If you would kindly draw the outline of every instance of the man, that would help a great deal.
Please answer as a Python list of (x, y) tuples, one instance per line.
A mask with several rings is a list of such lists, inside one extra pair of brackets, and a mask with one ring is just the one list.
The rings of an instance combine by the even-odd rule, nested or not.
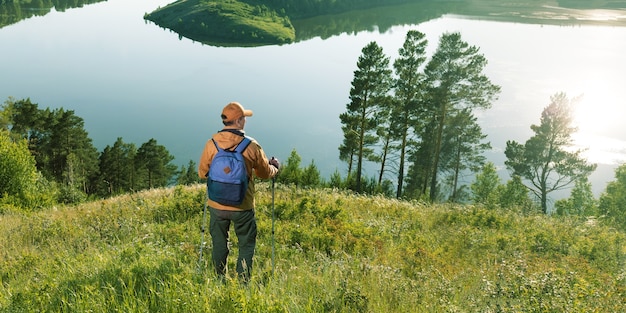
[[(274, 157), (269, 161), (259, 143), (253, 139), (242, 153), (249, 178), (248, 185), (243, 201), (239, 206), (227, 205), (208, 199), (207, 205), (210, 210), (210, 222), (209, 229), (212, 239), (212, 260), (218, 276), (223, 279), (226, 273), (227, 258), (229, 253), (228, 244), (228, 232), (232, 221), (238, 241), (238, 257), (236, 265), (236, 270), (239, 277), (245, 282), (249, 282), (256, 242), (257, 228), (254, 211), (255, 205), (254, 194), (255, 190), (253, 174), (262, 179), (268, 179), (273, 177), (278, 173), (279, 163)], [(216, 144), (222, 149), (234, 151), (237, 146), (244, 138), (244, 129), (246, 118), (252, 116), (252, 111), (244, 109), (242, 105), (236, 102), (231, 102), (224, 107), (221, 116), (224, 128), (207, 141), (201, 156), (197, 172), (202, 179), (207, 177), (213, 158), (217, 152)]]

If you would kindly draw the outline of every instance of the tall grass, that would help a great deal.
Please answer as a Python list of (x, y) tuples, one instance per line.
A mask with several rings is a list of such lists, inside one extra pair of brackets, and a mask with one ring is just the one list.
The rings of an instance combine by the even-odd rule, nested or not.
[[(601, 221), (562, 218), (470, 206), (431, 205), (355, 195), (331, 190), (303, 190), (285, 186), (277, 186), (274, 209), (276, 256), (273, 275), (271, 259), (271, 195), (268, 183), (257, 184), (257, 215), (259, 235), (252, 280), (247, 286), (235, 280), (217, 281), (210, 263), (210, 237), (204, 254), (202, 272), (197, 271), (204, 189), (202, 185), (153, 190), (71, 207), (58, 207), (35, 213), (8, 213), (0, 216), (0, 312), (618, 312), (626, 309), (626, 240), (623, 232), (603, 226)], [(233, 248), (229, 269), (233, 269), (236, 252)]]

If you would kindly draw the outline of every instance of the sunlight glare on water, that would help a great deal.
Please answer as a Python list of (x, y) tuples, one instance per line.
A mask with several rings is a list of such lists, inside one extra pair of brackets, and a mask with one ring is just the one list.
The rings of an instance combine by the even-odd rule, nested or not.
[(621, 11), (609, 10), (586, 10), (584, 15), (579, 20), (600, 21), (608, 21), (606, 22), (615, 21), (622, 21), (626, 20), (626, 16)]
[(620, 104), (624, 99), (618, 99), (618, 93), (607, 85), (598, 83), (589, 85), (585, 94), (581, 95), (580, 100), (574, 104), (574, 123), (578, 128), (578, 132), (572, 136), (577, 146), (587, 150), (585, 154), (591, 162), (607, 164), (619, 164), (626, 161), (626, 141), (618, 139), (616, 139), (615, 132), (623, 126), (623, 117), (626, 112), (626, 108)]

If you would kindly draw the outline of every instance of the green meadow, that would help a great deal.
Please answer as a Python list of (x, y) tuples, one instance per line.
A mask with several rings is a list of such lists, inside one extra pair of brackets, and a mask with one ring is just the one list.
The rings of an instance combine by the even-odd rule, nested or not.
[[(208, 232), (201, 264), (199, 258), (204, 192), (204, 185), (157, 189), (71, 206), (58, 206), (35, 212), (5, 211), (0, 217), (0, 312), (495, 312), (624, 312), (626, 300), (626, 238), (624, 232), (603, 225), (602, 219), (548, 216), (540, 213), (465, 205), (428, 204), (357, 195), (329, 189), (301, 189), (277, 184), (273, 207), (270, 182), (257, 183), (257, 216), (259, 231), (252, 281), (247, 286), (234, 279), (216, 281), (210, 261), (211, 246)], [(236, 256), (236, 237), (232, 233), (233, 247), (228, 268), (233, 269)], [(272, 206), (275, 225), (275, 257), (272, 265)]]

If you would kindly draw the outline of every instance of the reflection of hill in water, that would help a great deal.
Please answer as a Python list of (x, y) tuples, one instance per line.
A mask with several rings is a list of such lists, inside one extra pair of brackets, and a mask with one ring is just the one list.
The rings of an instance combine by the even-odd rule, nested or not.
[(353, 33), (376, 30), (383, 32), (396, 25), (417, 24), (438, 18), (444, 15), (455, 15), (465, 18), (519, 23), (563, 25), (603, 25), (626, 26), (626, 1), (571, 0), (558, 2), (559, 6), (547, 6), (548, 1), (536, 2), (508, 2), (500, 0), (485, 0), (481, 1), (423, 1), (418, 3), (349, 12), (343, 14), (331, 15), (292, 21), (296, 32), (296, 41), (302, 41), (317, 37), (327, 38), (344, 33)]
[(0, 0), (0, 28), (4, 27), (35, 16), (42, 16), (48, 14), (53, 7), (57, 11), (63, 12), (68, 9), (80, 7), (89, 4), (97, 3), (105, 0), (51, 0), (35, 1), (13, 0)]
[[(626, 26), (626, 0), (565, 0), (555, 1), (542, 0), (536, 1), (474, 0), (441, 1), (435, 0), (424, 0), (409, 4), (389, 6), (365, 10), (358, 10), (339, 14), (327, 15), (312, 18), (292, 20), (296, 35), (296, 41), (302, 41), (317, 37), (327, 38), (345, 33), (354, 33), (377, 30), (383, 32), (396, 25), (418, 24), (449, 14), (456, 15), (465, 18), (521, 23), (567, 25), (603, 25)], [(58, 12), (106, 0), (50, 0), (46, 1), (0, 0), (0, 28), (34, 16), (42, 16), (50, 12), (53, 7)], [(190, 39), (213, 45), (223, 45), (218, 41)], [(228, 46), (248, 46), (244, 43), (238, 44), (228, 43)]]
[(326, 38), (345, 33), (357, 33), (363, 31), (371, 31), (376, 29), (381, 32), (385, 32), (392, 27), (398, 25), (416, 24), (440, 17), (445, 14), (451, 11), (460, 9), (468, 5), (466, 2), (454, 1), (455, 2), (439, 1), (424, 1), (416, 3), (391, 6), (365, 10), (359, 10), (333, 15), (329, 15), (299, 20), (291, 20), (296, 32), (296, 41), (302, 41), (317, 37)]
[(547, 1), (536, 3), (510, 3), (488, 0), (490, 1), (475, 1), (463, 11), (449, 13), (466, 18), (520, 23), (554, 25), (601, 25), (626, 26), (626, 1), (620, 0), (616, 1), (594, 0), (562, 0), (555, 3)]

